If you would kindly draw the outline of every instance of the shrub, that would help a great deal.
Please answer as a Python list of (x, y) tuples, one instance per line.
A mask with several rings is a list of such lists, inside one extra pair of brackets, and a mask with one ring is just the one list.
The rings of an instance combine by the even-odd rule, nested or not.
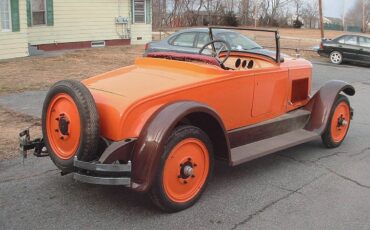
[(238, 20), (236, 16), (233, 11), (229, 11), (225, 16), (224, 18), (224, 22), (223, 24), (227, 26), (235, 26), (235, 27), (239, 25)]
[(295, 21), (294, 19), (293, 26), (295, 28), (300, 28), (305, 24), (301, 23), (303, 22), (298, 19), (296, 19)]

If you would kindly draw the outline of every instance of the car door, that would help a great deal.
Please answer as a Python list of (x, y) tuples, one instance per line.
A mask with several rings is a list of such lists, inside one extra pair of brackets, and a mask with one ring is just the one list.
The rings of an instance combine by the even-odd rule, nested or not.
[(267, 119), (272, 116), (276, 116), (285, 112), (287, 107), (287, 104), (289, 76), (288, 69), (283, 69), (279, 66), (274, 67), (255, 71), (254, 92), (253, 102), (252, 109), (252, 117), (256, 118), (260, 118)]
[(344, 36), (342, 40), (341, 38), (338, 42), (338, 49), (343, 55), (343, 59), (350, 60), (354, 60), (358, 59), (359, 48), (358, 44), (358, 40), (357, 36), (351, 35), (346, 35), (348, 36)]
[(359, 46), (360, 44), (359, 57), (360, 61), (364, 61), (365, 62), (370, 63), (370, 38), (368, 37), (359, 36)]
[(176, 37), (175, 37), (169, 41), (171, 51), (187, 53), (198, 53), (199, 49), (198, 50), (195, 46), (195, 43), (197, 35), (197, 32), (186, 32), (178, 34)]

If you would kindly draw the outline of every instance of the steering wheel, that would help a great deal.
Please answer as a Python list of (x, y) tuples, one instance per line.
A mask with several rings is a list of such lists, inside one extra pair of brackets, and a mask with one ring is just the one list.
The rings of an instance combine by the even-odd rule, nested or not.
[[(213, 47), (215, 47), (214, 44), (217, 43), (221, 43), (221, 45), (218, 49), (214, 48), (217, 50), (212, 49), (212, 51), (211, 56), (215, 57), (218, 62), (222, 65), (224, 64), (229, 57), (231, 52), (231, 47), (229, 43), (224, 40), (218, 39), (220, 40), (213, 40), (207, 43), (200, 49), (199, 54), (201, 54), (202, 55), (204, 50), (210, 45), (212, 44)], [(220, 54), (222, 51), (226, 51), (227, 52), (225, 57), (222, 59), (221, 60)]]

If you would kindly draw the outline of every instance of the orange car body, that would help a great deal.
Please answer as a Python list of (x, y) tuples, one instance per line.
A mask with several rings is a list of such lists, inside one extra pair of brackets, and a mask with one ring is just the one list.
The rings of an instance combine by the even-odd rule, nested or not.
[[(234, 166), (283, 149), (309, 141), (321, 136), (326, 129), (332, 108), (339, 93), (343, 92), (348, 95), (354, 95), (355, 91), (351, 85), (341, 81), (330, 81), (311, 97), (312, 65), (309, 61), (298, 58), (285, 57), (285, 60), (279, 61), (271, 57), (244, 52), (231, 52), (227, 63), (222, 67), (208, 58), (191, 60), (192, 55), (169, 53), (163, 53), (157, 56), (138, 58), (132, 66), (125, 67), (84, 80), (83, 84), (90, 90), (99, 113), (100, 129), (101, 136), (118, 145), (109, 146), (98, 161), (108, 165), (115, 161), (132, 162), (132, 167), (129, 187), (137, 191), (148, 191), (152, 185), (166, 141), (174, 128), (182, 124), (193, 124), (205, 131), (209, 136), (214, 145), (216, 158), (227, 161), (229, 165)], [(237, 62), (244, 61), (249, 62), (253, 60), (254, 68), (239, 68)], [(264, 144), (258, 144), (264, 140), (268, 141)]]
[[(114, 141), (138, 137), (143, 127), (152, 114), (162, 106), (172, 102), (189, 100), (208, 105), (215, 110), (222, 120), (227, 131), (246, 126), (277, 117), (287, 112), (307, 104), (310, 92), (312, 69), (311, 63), (303, 59), (286, 58), (284, 62), (279, 64), (268, 58), (263, 58), (247, 54), (244, 58), (254, 58), (270, 63), (271, 67), (254, 70), (247, 69), (234, 71), (222, 69), (212, 65), (205, 64), (153, 58), (140, 58), (136, 60), (134, 65), (125, 67), (84, 80), (83, 82), (90, 90), (96, 102), (100, 117), (101, 132), (104, 137)], [(292, 91), (292, 81), (303, 80), (300, 88)], [(243, 57), (243, 53), (237, 55)]]
[[(44, 139), (31, 140), (27, 129), (20, 134), (20, 146), (24, 153), (34, 147), (36, 155), (41, 155), (45, 146), (51, 158), (64, 174), (73, 172), (75, 179), (82, 182), (107, 185), (122, 185), (141, 192), (150, 192), (153, 201), (164, 210), (181, 210), (190, 206), (199, 198), (212, 172), (214, 158), (222, 160), (233, 166), (297, 145), (311, 141), (321, 137), (325, 146), (329, 148), (338, 147), (346, 136), (353, 113), (348, 98), (340, 94), (355, 95), (355, 88), (344, 81), (329, 81), (311, 96), (312, 65), (308, 60), (280, 56), (278, 31), (256, 30), (274, 32), (276, 44), (276, 57), (271, 57), (268, 51), (257, 53), (247, 50), (234, 51), (225, 40), (213, 40), (211, 26), (209, 32), (211, 41), (203, 45), (198, 54), (167, 52), (155, 52), (136, 60), (134, 64), (87, 79), (81, 82), (70, 80), (57, 82), (49, 91), (44, 102), (42, 117)], [(213, 50), (212, 56), (201, 54), (210, 44)], [(224, 44), (216, 51), (215, 42)]]

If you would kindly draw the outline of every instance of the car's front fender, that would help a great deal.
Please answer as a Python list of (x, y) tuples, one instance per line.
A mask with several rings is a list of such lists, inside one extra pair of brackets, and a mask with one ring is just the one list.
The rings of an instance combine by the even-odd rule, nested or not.
[(352, 96), (355, 94), (355, 90), (353, 86), (343, 81), (333, 80), (328, 82), (313, 96), (309, 102), (304, 108), (311, 111), (311, 116), (309, 121), (305, 128), (307, 130), (315, 132), (320, 135), (324, 132), (334, 103), (338, 95), (343, 92), (347, 95)]

